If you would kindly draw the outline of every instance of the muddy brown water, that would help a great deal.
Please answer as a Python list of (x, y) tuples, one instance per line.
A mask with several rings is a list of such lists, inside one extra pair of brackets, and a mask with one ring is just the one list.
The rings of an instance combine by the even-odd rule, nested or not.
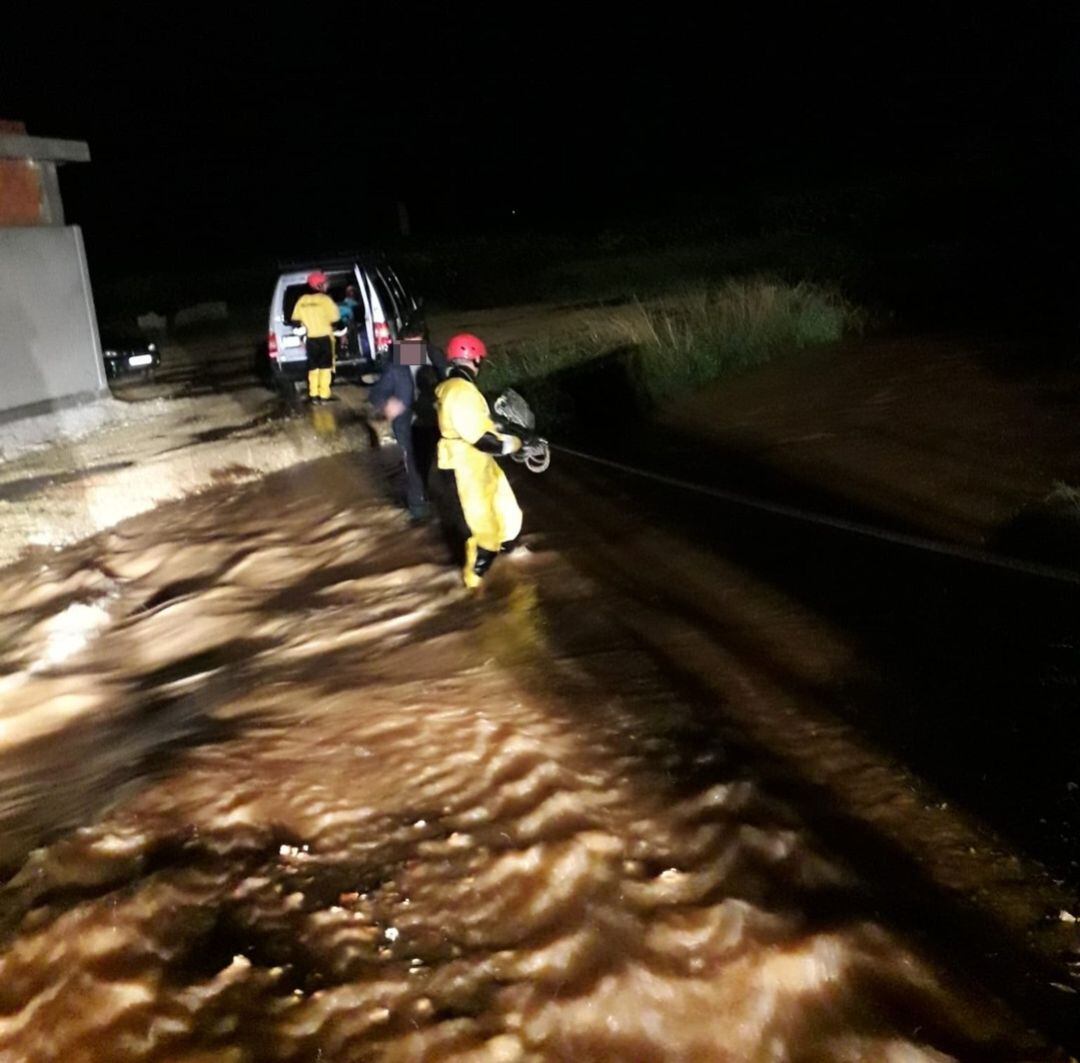
[[(487, 1060), (1002, 1060), (1063, 1058), (1019, 1004), (986, 985), (977, 952), (933, 948), (885, 903), (894, 869), (855, 860), (788, 778), (799, 766), (764, 749), (751, 721), (785, 713), (805, 751), (820, 723), (797, 730), (795, 707), (766, 702), (735, 663), (696, 662), (731, 689), (692, 688), (663, 665), (662, 643), (688, 650), (676, 617), (631, 606), (616, 577), (606, 583), (561, 547), (584, 534), (558, 521), (572, 487), (536, 509), (531, 554), (502, 560), (481, 596), (463, 593), (434, 529), (412, 529), (382, 498), (374, 465), (349, 456), (316, 462), (246, 488), (225, 487), (133, 520), (79, 547), (29, 560), (0, 573), (0, 865), (0, 1060)], [(889, 764), (855, 756), (841, 733), (821, 725), (820, 767), (861, 786), (862, 829), (885, 831), (924, 812)], [(796, 653), (787, 637), (806, 617), (763, 590), (755, 615), (771, 624), (773, 650), (808, 688), (849, 664), (842, 640), (824, 635)], [(1047, 899), (1022, 883), (1020, 866), (1003, 854), (982, 871), (983, 885), (1013, 891), (1010, 912), (1018, 926)], [(957, 883), (965, 824), (948, 819), (934, 829), (952, 856), (929, 870)], [(632, 567), (649, 559), (628, 517), (608, 545)], [(729, 571), (729, 583), (701, 586), (701, 599), (749, 596), (751, 579)]]

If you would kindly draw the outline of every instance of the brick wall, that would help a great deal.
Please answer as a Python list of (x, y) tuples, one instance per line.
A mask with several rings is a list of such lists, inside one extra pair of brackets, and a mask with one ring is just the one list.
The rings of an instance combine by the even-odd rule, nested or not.
[(31, 160), (13, 159), (0, 159), (0, 226), (39, 225), (48, 221), (45, 210), (40, 166)]

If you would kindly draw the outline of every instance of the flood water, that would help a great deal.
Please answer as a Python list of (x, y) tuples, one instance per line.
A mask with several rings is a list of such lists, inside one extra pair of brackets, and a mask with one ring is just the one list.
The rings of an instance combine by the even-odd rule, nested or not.
[[(502, 559), (481, 595), (463, 592), (434, 528), (413, 529), (383, 499), (375, 465), (350, 456), (323, 460), (245, 488), (222, 488), (133, 520), (79, 547), (29, 560), (0, 574), (0, 867), (0, 1061), (615, 1060), (1065, 1060), (1020, 1004), (987, 985), (978, 953), (935, 942), (889, 905), (897, 871), (844, 850), (845, 827), (803, 801), (822, 780), (798, 780), (739, 723), (737, 690), (715, 698), (672, 675), (656, 652), (664, 621), (625, 612), (625, 599), (564, 552), (557, 513), (538, 518), (528, 555)], [(807, 685), (845, 664), (843, 650), (825, 638), (788, 656)], [(865, 803), (910, 818), (885, 768), (877, 768)], [(820, 763), (849, 778), (857, 768), (833, 735)], [(772, 598), (766, 609), (782, 631), (792, 618)]]

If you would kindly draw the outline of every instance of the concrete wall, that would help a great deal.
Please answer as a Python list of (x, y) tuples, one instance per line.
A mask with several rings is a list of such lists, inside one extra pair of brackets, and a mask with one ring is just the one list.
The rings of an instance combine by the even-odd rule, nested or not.
[(93, 303), (81, 234), (78, 227), (33, 227), (0, 229), (0, 419), (37, 414), (71, 405), (107, 392)]

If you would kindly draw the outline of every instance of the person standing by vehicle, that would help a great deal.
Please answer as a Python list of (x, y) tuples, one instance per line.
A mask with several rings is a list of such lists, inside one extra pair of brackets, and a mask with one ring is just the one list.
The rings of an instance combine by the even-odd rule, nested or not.
[(358, 334), (358, 319), (361, 315), (360, 305), (357, 288), (353, 284), (345, 287), (345, 294), (342, 302), (338, 304), (339, 315), (345, 331), (342, 341), (338, 346), (346, 355), (350, 354), (355, 357), (359, 349)]
[(395, 438), (401, 450), (406, 477), (406, 500), (410, 516), (414, 522), (426, 519), (429, 513), (426, 485), (433, 448), (427, 438), (432, 432), (426, 423), (418, 423), (417, 413), (431, 392), (430, 378), (446, 366), (445, 357), (440, 350), (427, 344), (423, 326), (414, 322), (406, 325), (399, 341), (392, 345), (389, 358), (378, 381), (371, 388), (368, 398), (371, 406), (389, 420)]
[(340, 312), (337, 306), (327, 294), (329, 283), (327, 275), (317, 270), (307, 277), (307, 283), (311, 290), (300, 297), (293, 310), (290, 320), (303, 326), (306, 332), (305, 343), (308, 369), (309, 401), (316, 404), (332, 400), (330, 389), (334, 362), (333, 345), (334, 334), (341, 326)]
[(511, 454), (521, 449), (522, 441), (518, 436), (501, 433), (492, 419), (488, 405), (475, 381), (486, 353), (486, 345), (475, 335), (464, 333), (454, 336), (446, 346), (446, 356), (451, 363), (447, 378), (435, 389), (440, 437), (438, 444), (438, 467), (452, 476), (468, 532), (462, 576), (465, 587), (478, 588), (498, 553), (520, 534), (523, 516), (508, 480), (494, 456)]

